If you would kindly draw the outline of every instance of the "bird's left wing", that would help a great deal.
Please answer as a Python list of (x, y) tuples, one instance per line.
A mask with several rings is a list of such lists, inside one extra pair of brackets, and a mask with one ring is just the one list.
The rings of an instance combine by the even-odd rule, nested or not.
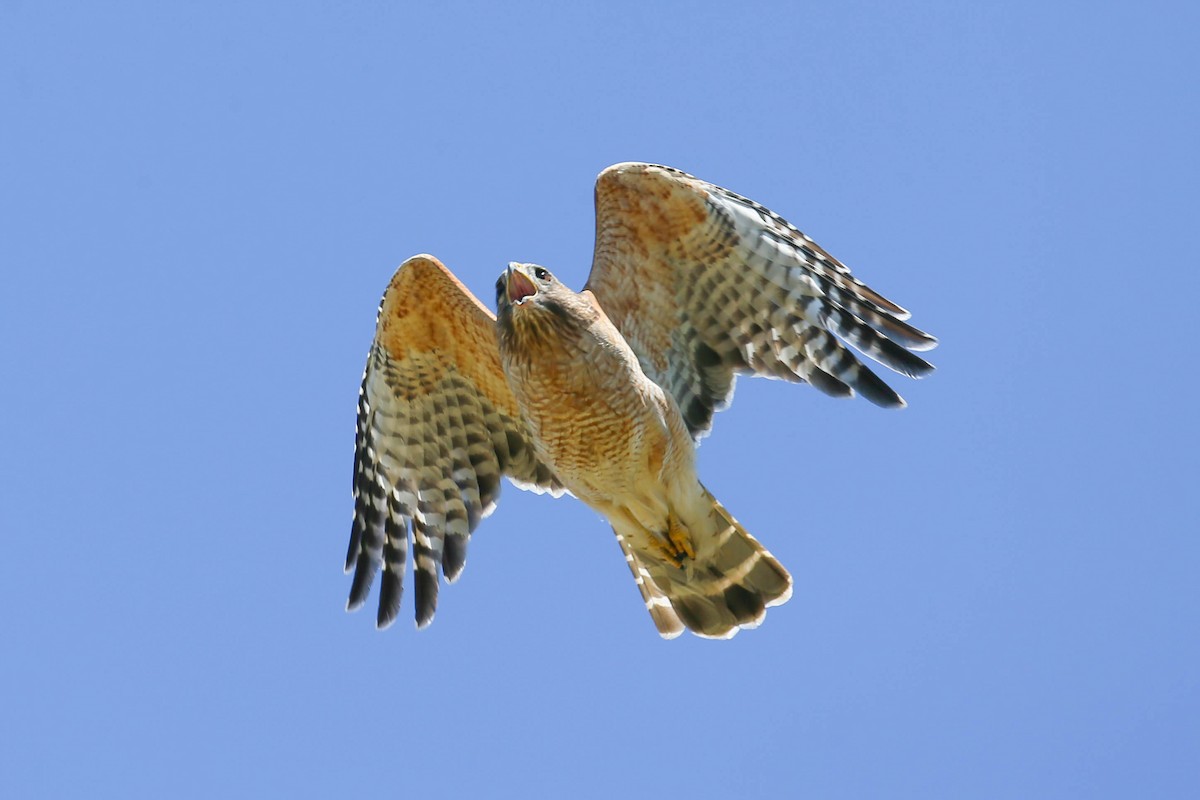
[(386, 627), (397, 616), (412, 528), (416, 619), (423, 628), (432, 618), (436, 608), (439, 568), (449, 582), (457, 578), (465, 563), (468, 536), (494, 507), (503, 474), (522, 488), (559, 495), (564, 489), (535, 453), (530, 433), (521, 418), (500, 364), (492, 314), (434, 257), (421, 255), (408, 259), (395, 273), (381, 301), (375, 337), (368, 358), (359, 397), (353, 487), (355, 508), (345, 571), (355, 570), (347, 609), (363, 605), (376, 572), (383, 567), (376, 625)]
[(587, 287), (638, 356), (645, 373), (676, 399), (692, 435), (699, 438), (711, 428), (713, 413), (729, 403), (737, 372), (810, 383), (827, 394), (844, 397), (857, 392), (881, 407), (904, 405), (899, 395), (855, 357), (843, 341), (880, 363), (910, 377), (922, 377), (934, 368), (912, 352), (931, 349), (937, 340), (905, 322), (909, 313), (856, 279), (848, 268), (777, 214), (744, 197), (670, 167), (626, 162), (603, 170), (596, 183), (596, 239), (594, 260)]

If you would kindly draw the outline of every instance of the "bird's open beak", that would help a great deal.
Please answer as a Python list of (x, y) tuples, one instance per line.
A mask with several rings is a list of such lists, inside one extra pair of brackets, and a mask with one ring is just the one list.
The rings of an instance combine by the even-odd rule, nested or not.
[(510, 302), (520, 304), (527, 298), (536, 294), (537, 290), (531, 279), (521, 271), (515, 263), (510, 263), (507, 269), (506, 276), (507, 291)]

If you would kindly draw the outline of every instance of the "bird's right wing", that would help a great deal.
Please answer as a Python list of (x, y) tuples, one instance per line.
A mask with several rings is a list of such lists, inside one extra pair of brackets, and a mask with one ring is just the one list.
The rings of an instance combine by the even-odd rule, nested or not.
[(355, 570), (347, 609), (364, 604), (376, 572), (383, 566), (377, 620), (379, 628), (391, 624), (398, 612), (412, 528), (416, 619), (421, 628), (431, 620), (436, 608), (439, 570), (452, 582), (464, 568), (468, 536), (495, 505), (502, 473), (522, 488), (559, 495), (565, 490), (538, 457), (501, 367), (492, 314), (434, 257), (419, 254), (400, 265), (381, 300), (375, 337), (369, 353), (359, 397), (353, 485), (355, 507), (345, 571)]

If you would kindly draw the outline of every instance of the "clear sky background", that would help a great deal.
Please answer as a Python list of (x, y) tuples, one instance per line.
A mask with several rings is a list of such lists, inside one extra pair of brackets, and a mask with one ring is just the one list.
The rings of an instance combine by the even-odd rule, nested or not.
[[(1200, 797), (1200, 552), (1195, 365), (1199, 124), (1196, 4), (1020, 3), (659, 4), (607, 2), (483, 6), (422, 3), (57, 3), (9, 0), (0, 5), (0, 787), (3, 797), (452, 796), (705, 797)], [(911, 405), (899, 413), (781, 383), (746, 380), (698, 453), (702, 480), (795, 574), (794, 599), (730, 642), (658, 639), (605, 522), (581, 504), (505, 490), (497, 512), (475, 533), (463, 579), (444, 590), (434, 625), (415, 632), (409, 596), (393, 629), (376, 633), (372, 612), (344, 613), (355, 399), (380, 295), (397, 264), (417, 251), (437, 254), (482, 298), (507, 260), (539, 261), (579, 288), (591, 265), (593, 178), (604, 166), (629, 159), (667, 163), (756, 199), (791, 220), (941, 338), (933, 377), (895, 382)]]

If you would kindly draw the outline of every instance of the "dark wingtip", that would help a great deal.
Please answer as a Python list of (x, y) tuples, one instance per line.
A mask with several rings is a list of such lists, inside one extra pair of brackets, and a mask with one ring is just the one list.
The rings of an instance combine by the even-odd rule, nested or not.
[(435, 614), (437, 604), (438, 588), (437, 575), (419, 568), (414, 571), (415, 616), (418, 629), (423, 628), (430, 624)]
[(914, 329), (919, 336), (915, 342), (906, 345), (913, 351), (922, 352), (934, 349), (939, 345), (939, 341), (937, 337), (920, 330)]
[(896, 372), (911, 378), (918, 379), (923, 377), (933, 371), (933, 365), (913, 352), (888, 339), (872, 335), (873, 341), (868, 341), (868, 346), (859, 350), (881, 364)]
[(465, 566), (467, 543), (467, 538), (460, 535), (449, 535), (445, 538), (442, 565), (443, 573), (448, 583), (452, 583), (457, 580)]
[(369, 594), (371, 584), (379, 565), (371, 559), (368, 553), (364, 552), (359, 553), (356, 563), (354, 575), (347, 604), (347, 610), (352, 611), (363, 605)]
[(920, 362), (913, 364), (911, 369), (902, 373), (914, 379), (921, 379), (927, 376), (936, 370), (936, 366), (927, 361), (914, 357), (914, 362)]
[(898, 393), (868, 368), (860, 365), (857, 374), (852, 382), (852, 387), (871, 403), (883, 408), (901, 408), (906, 407), (907, 403)]
[(402, 575), (393, 570), (384, 568), (381, 580), (376, 626), (380, 630), (387, 628), (393, 623), (398, 615), (403, 589)]

